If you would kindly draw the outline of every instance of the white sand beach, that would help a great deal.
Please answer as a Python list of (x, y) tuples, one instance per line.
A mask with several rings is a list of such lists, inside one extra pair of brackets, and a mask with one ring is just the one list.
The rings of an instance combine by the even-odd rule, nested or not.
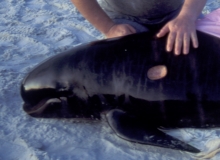
[[(116, 136), (108, 125), (106, 121), (94, 122), (77, 122), (70, 119), (38, 119), (28, 116), (22, 109), (22, 100), (20, 96), (20, 83), (27, 73), (36, 65), (47, 58), (71, 48), (77, 45), (104, 37), (82, 17), (71, 2), (70, 0), (1, 0), (0, 3), (0, 160), (117, 160), (188, 160), (193, 159), (190, 154), (180, 151), (133, 143), (123, 140)], [(179, 129), (167, 131), (170, 134), (181, 140), (194, 146), (206, 153), (213, 151), (220, 147), (220, 127), (213, 129)], [(202, 13), (207, 14), (220, 7), (220, 0), (208, 0)], [(220, 160), (220, 153), (217, 153), (211, 160)]]

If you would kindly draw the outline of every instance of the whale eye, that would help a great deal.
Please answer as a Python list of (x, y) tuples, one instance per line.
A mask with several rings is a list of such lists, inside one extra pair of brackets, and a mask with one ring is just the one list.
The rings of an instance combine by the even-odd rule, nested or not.
[(167, 72), (167, 67), (164, 65), (158, 65), (153, 67), (152, 67), (148, 70), (147, 75), (149, 79), (154, 80), (158, 80), (164, 78), (167, 74), (168, 70)]

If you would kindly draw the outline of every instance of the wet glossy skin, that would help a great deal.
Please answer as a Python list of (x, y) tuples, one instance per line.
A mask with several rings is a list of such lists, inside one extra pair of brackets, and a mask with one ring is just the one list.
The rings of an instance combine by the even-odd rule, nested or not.
[[(198, 49), (191, 48), (189, 55), (174, 56), (173, 53), (167, 53), (165, 50), (166, 38), (156, 39), (153, 33), (143, 33), (127, 36), (122, 38), (98, 41), (76, 47), (69, 51), (54, 56), (31, 71), (23, 81), (21, 87), (21, 95), (24, 101), (24, 110), (33, 117), (57, 118), (61, 117), (72, 118), (78, 117), (93, 118), (99, 118), (101, 112), (115, 108), (125, 111), (127, 115), (138, 117), (137, 123), (144, 122), (154, 128), (161, 126), (172, 128), (179, 127), (195, 127), (199, 128), (214, 127), (220, 126), (220, 71), (218, 66), (220, 63), (220, 39), (198, 32), (199, 42), (200, 45)], [(165, 78), (153, 80), (148, 78), (148, 70), (157, 65), (164, 65), (168, 69)], [(155, 134), (158, 131), (154, 130)]]

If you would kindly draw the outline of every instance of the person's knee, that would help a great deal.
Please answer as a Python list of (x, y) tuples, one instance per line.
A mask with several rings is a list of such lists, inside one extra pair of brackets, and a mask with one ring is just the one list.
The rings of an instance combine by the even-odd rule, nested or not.
[(136, 22), (130, 20), (124, 19), (113, 19), (113, 21), (117, 24), (126, 24), (130, 25), (135, 29), (137, 33), (149, 31), (150, 30), (146, 27)]

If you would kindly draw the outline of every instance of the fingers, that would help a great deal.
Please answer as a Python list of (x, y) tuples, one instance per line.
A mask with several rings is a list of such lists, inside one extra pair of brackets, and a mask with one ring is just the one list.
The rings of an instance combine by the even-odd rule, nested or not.
[(182, 34), (181, 32), (179, 33), (174, 32), (170, 32), (167, 39), (167, 43), (166, 50), (169, 52), (173, 50), (174, 50), (174, 54), (176, 55), (180, 55), (182, 53), (185, 55), (189, 53), (190, 45), (190, 39), (192, 42), (192, 44), (194, 48), (197, 48), (198, 46), (198, 39), (196, 33), (197, 32), (192, 32), (191, 34), (185, 33)]
[(169, 52), (173, 50), (175, 55), (185, 54), (185, 55), (189, 53), (190, 45), (190, 41), (192, 41), (193, 47), (196, 48), (198, 47), (198, 40), (195, 28), (195, 24), (194, 21), (190, 20), (189, 18), (181, 17), (177, 17), (169, 22), (161, 29), (157, 35), (159, 38), (164, 36), (168, 33), (169, 33), (167, 38), (166, 49)]
[(183, 50), (183, 54), (185, 54), (185, 55), (189, 53), (190, 43), (190, 36), (186, 33), (185, 32), (183, 39), (183, 47), (184, 45)]
[(191, 37), (192, 43), (194, 48), (198, 48), (198, 44), (199, 46), (198, 41), (197, 35), (195, 30), (191, 35)]
[[(180, 32), (179, 34), (179, 32), (171, 31), (170, 30), (168, 26), (169, 25), (165, 25), (160, 31), (157, 35), (157, 37), (162, 37), (169, 32), (167, 40), (166, 50), (169, 52), (171, 52), (174, 48), (174, 51), (175, 55), (179, 55), (181, 53), (182, 47), (185, 44), (187, 44), (187, 40), (186, 42), (182, 42), (184, 41), (183, 36), (184, 35)], [(186, 48), (185, 50), (187, 50)]]
[(174, 51), (176, 55), (179, 55), (182, 47), (183, 39), (182, 41), (182, 36), (180, 33), (178, 36), (176, 32), (170, 32), (170, 30), (168, 26), (169, 25), (165, 25), (159, 32), (157, 35), (158, 38), (165, 36), (169, 31), (169, 34), (167, 40), (166, 50), (169, 52), (173, 50), (174, 45), (175, 43), (175, 51)]
[(167, 39), (167, 43), (166, 50), (169, 52), (173, 50), (174, 43), (176, 38), (176, 32), (170, 32)]
[(166, 24), (159, 32), (157, 35), (158, 39), (159, 38), (164, 36), (170, 31), (168, 26)]
[(177, 34), (175, 41), (175, 52), (174, 50), (175, 55), (180, 55), (181, 51), (182, 51), (183, 41), (183, 35), (181, 34)]

